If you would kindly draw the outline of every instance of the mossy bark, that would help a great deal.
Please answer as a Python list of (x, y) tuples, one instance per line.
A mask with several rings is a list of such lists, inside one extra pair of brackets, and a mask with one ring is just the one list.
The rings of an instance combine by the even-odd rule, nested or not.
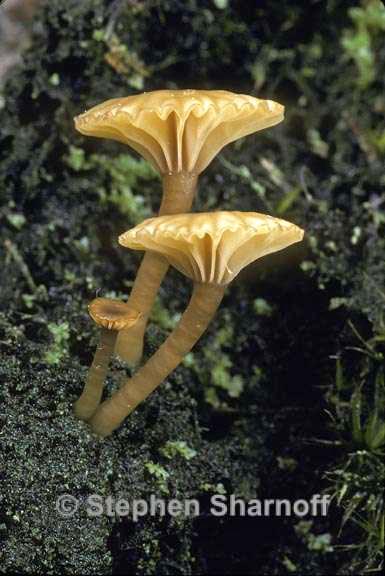
[[(218, 483), (240, 496), (276, 495), (293, 501), (321, 491), (337, 464), (346, 474), (347, 462), (354, 463), (358, 503), (379, 502), (384, 473), (372, 471), (373, 454), (351, 461), (351, 443), (335, 446), (333, 441), (350, 432), (348, 401), (356, 386), (370, 399), (374, 377), (366, 378), (370, 358), (350, 349), (361, 345), (348, 320), (371, 346), (380, 345), (383, 332), (384, 240), (383, 166), (384, 52), (380, 20), (369, 15), (375, 2), (221, 2), (187, 2), (164, 1), (44, 0), (44, 11), (34, 16), (33, 37), (20, 65), (12, 69), (0, 97), (0, 294), (0, 417), (1, 487), (0, 530), (2, 571), (11, 573), (116, 574), (185, 574), (252, 573), (279, 574), (288, 569), (299, 574), (361, 573), (377, 567), (383, 560), (360, 545), (369, 536), (351, 521), (331, 544), (348, 545), (345, 555), (312, 545), (337, 532), (342, 509), (314, 519), (307, 541), (297, 518), (213, 518), (204, 510), (200, 518), (145, 517), (135, 524), (128, 518), (87, 518), (82, 504), (90, 493), (145, 500), (159, 492), (158, 479), (146, 469), (150, 460), (165, 467), (170, 495), (206, 501)], [(196, 210), (251, 210), (279, 214), (306, 227), (311, 246), (301, 271), (293, 264), (299, 253), (291, 251), (290, 273), (279, 255), (247, 272), (233, 286), (214, 323), (216, 328), (194, 350), (189, 368), (177, 369), (155, 396), (131, 416), (119, 432), (100, 444), (72, 414), (91, 356), (92, 328), (84, 312), (84, 303), (99, 290), (121, 290), (125, 280), (137, 273), (133, 257), (116, 245), (117, 235), (136, 222), (138, 211), (132, 217), (113, 202), (111, 185), (122, 180), (113, 160), (129, 150), (117, 143), (83, 138), (73, 130), (73, 116), (106, 99), (139, 91), (178, 87), (223, 88), (270, 98), (286, 104), (285, 123), (222, 152), (226, 165), (215, 160), (204, 174), (204, 194), (197, 195)], [(56, 365), (44, 360), (53, 338), (46, 325), (69, 323), (69, 338)], [(177, 296), (185, 294), (185, 285), (175, 276), (165, 278), (162, 300), (171, 317), (180, 311)], [(154, 211), (159, 203), (158, 182), (139, 176), (130, 189)], [(173, 440), (184, 441), (198, 453), (192, 460), (164, 458), (161, 447)], [(65, 518), (55, 513), (55, 500), (64, 489), (81, 502), (80, 512)], [(28, 276), (3, 247), (8, 238), (17, 248), (40, 291), (30, 290)], [(375, 57), (362, 70), (374, 72), (375, 80), (364, 90), (358, 83), (356, 58), (367, 62), (368, 51)], [(341, 358), (344, 376), (341, 405), (336, 404), (333, 356)], [(157, 319), (148, 335), (148, 350), (156, 350), (167, 328)], [(244, 388), (237, 396), (230, 396), (222, 372), (243, 378)], [(124, 53), (129, 57), (127, 68), (116, 70), (105, 57)], [(73, 145), (85, 156), (82, 168), (67, 161)], [(272, 313), (261, 315), (253, 303), (263, 297)], [(344, 504), (350, 507), (354, 479), (339, 475), (349, 485)], [(338, 410), (342, 417), (331, 421), (321, 407)], [(329, 445), (307, 442), (314, 437), (331, 439)], [(350, 54), (341, 42), (349, 34), (352, 41)], [(207, 393), (216, 391), (215, 406)], [(365, 51), (354, 49), (364, 41)]]

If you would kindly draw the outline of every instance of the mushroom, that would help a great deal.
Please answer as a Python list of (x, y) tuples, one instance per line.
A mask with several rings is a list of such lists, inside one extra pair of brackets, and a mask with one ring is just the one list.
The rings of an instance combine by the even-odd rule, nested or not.
[(263, 256), (282, 249), (303, 239), (303, 230), (286, 221), (262, 214), (247, 212), (223, 212), (171, 215), (149, 219), (120, 236), (119, 243), (125, 247), (161, 254), (172, 265), (195, 282), (190, 301), (177, 326), (153, 356), (109, 399), (101, 404), (90, 422), (94, 432), (103, 436), (110, 434), (137, 405), (150, 395), (163, 380), (174, 370), (203, 334), (221, 301), (226, 287), (247, 264)]
[[(75, 118), (75, 128), (85, 135), (114, 139), (130, 146), (150, 162), (161, 175), (163, 186), (163, 196), (158, 215), (183, 213), (190, 211), (196, 189), (198, 176), (225, 145), (239, 138), (283, 121), (284, 107), (274, 101), (258, 99), (251, 96), (220, 90), (160, 90), (121, 98), (111, 99), (94, 107)], [(168, 262), (154, 253), (146, 253), (131, 291), (128, 304), (142, 313), (141, 320), (130, 329), (122, 331), (118, 339), (116, 351), (123, 359), (135, 365), (142, 357), (143, 339), (148, 317), (158, 290), (168, 268)]]
[(131, 309), (124, 303), (118, 300), (102, 298), (96, 298), (89, 305), (88, 309), (91, 317), (97, 325), (101, 327), (101, 331), (99, 341), (92, 364), (90, 368), (85, 386), (81, 395), (74, 406), (75, 415), (80, 419), (85, 421), (89, 420), (98, 407), (101, 400), (105, 379), (116, 342), (119, 331), (128, 327), (135, 325), (140, 315), (139, 313)]

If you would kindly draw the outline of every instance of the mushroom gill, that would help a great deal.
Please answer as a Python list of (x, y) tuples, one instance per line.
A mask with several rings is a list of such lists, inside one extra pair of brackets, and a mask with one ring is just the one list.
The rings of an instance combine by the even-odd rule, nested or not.
[(232, 281), (243, 267), (260, 257), (284, 248), (294, 242), (302, 239), (303, 233), (297, 226), (286, 221), (263, 214), (248, 212), (232, 212), (220, 211), (212, 213), (181, 214), (148, 219), (119, 237), (119, 243), (127, 248), (151, 251), (161, 254), (180, 272), (198, 282), (225, 285)]
[(284, 107), (276, 102), (221, 90), (161, 90), (122, 98), (114, 98), (96, 106), (75, 118), (75, 126), (82, 134), (117, 140), (130, 146), (145, 158), (162, 174), (167, 174), (183, 172), (199, 174), (206, 168), (216, 154), (229, 143), (257, 131), (274, 125), (283, 120)]

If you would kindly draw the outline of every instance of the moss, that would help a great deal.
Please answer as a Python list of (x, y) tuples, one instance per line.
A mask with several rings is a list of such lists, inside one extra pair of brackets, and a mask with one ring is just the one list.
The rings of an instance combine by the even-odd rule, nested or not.
[(185, 441), (179, 440), (181, 441), (168, 441), (165, 446), (161, 449), (161, 453), (167, 458), (171, 459), (178, 455), (182, 456), (185, 460), (189, 460), (196, 456), (196, 451), (188, 446)]
[[(336, 464), (326, 475), (330, 484), (329, 491), (342, 508), (343, 514), (341, 528), (349, 535), (352, 541), (347, 547), (351, 552), (351, 570), (379, 565), (382, 558), (384, 542), (384, 506), (382, 478), (385, 474), (385, 467), (383, 461), (385, 442), (384, 398), (385, 392), (384, 381), (383, 356), (377, 341), (372, 342), (361, 340), (363, 356), (359, 383), (353, 375), (346, 374), (344, 365), (339, 358), (336, 365), (335, 386), (328, 392), (329, 403), (337, 422), (338, 437), (337, 444), (344, 447)], [(354, 328), (356, 337), (361, 338)]]
[(69, 330), (69, 326), (68, 322), (64, 322), (60, 324), (50, 323), (48, 325), (48, 329), (53, 337), (53, 342), (50, 348), (46, 352), (44, 357), (44, 361), (48, 364), (59, 364), (64, 356), (68, 354), (68, 342), (70, 335)]
[(167, 481), (170, 475), (164, 467), (158, 464), (151, 461), (147, 463), (146, 462), (145, 467), (149, 474), (156, 479), (157, 485), (161, 493), (165, 494), (169, 494), (169, 490), (168, 486)]
[(385, 30), (385, 14), (382, 4), (377, 0), (371, 0), (361, 7), (353, 7), (349, 10), (349, 14), (354, 24), (354, 29), (348, 29), (343, 32), (342, 45), (347, 55), (355, 61), (358, 71), (357, 83), (360, 88), (364, 89), (376, 79), (376, 62), (375, 53), (373, 49), (373, 38)]
[[(383, 151), (384, 61), (379, 22), (368, 21), (372, 3), (349, 5), (343, 1), (294, 4), (277, 0), (259, 3), (146, 1), (141, 3), (51, 0), (43, 3), (29, 50), (2, 90), (0, 152), (1, 251), (0, 388), (1, 500), (0, 504), (1, 570), (23, 573), (104, 574), (253, 573), (257, 565), (262, 573), (327, 574), (377, 566), (379, 533), (348, 522), (337, 539), (345, 502), (327, 518), (316, 518), (307, 532), (295, 530), (297, 519), (215, 519), (207, 513), (211, 493), (235, 493), (243, 497), (300, 498), (329, 488), (347, 484), (347, 495), (356, 493), (362, 468), (356, 467), (336, 485), (333, 473), (347, 462), (352, 445), (338, 426), (351, 421), (345, 414), (331, 423), (324, 409), (334, 410), (335, 376), (332, 356), (342, 356), (346, 386), (341, 402), (344, 407), (364, 379), (361, 420), (365, 429), (373, 406), (369, 392), (383, 343), (384, 261)], [(117, 247), (116, 236), (159, 206), (161, 184), (149, 166), (116, 143), (82, 137), (74, 131), (72, 117), (100, 100), (133, 92), (140, 86), (147, 90), (165, 87), (225, 87), (283, 101), (287, 110), (286, 123), (226, 148), (202, 177), (195, 208), (269, 211), (301, 224), (307, 231), (308, 243), (260, 262), (246, 271), (230, 289), (214, 323), (188, 359), (113, 437), (101, 443), (72, 417), (72, 404), (81, 390), (96, 340), (96, 331), (86, 315), (86, 304), (98, 293), (125, 295), (137, 270), (138, 257)], [(88, 518), (81, 504), (79, 514), (63, 519), (54, 512), (56, 496), (69, 492), (84, 503), (89, 493), (146, 499), (164, 481), (171, 497), (199, 498), (203, 514), (198, 519), (142, 518), (137, 523), (112, 517)], [(171, 272), (163, 285), (147, 336), (146, 354), (157, 347), (183, 310), (190, 288), (177, 272)], [(373, 68), (364, 70), (353, 47), (363, 30)], [(383, 468), (374, 466), (367, 470), (368, 497), (382, 481)], [(109, 392), (125, 369), (116, 363), (107, 384)], [(351, 347), (374, 350), (368, 367)], [(343, 556), (332, 546), (348, 543), (361, 546), (360, 553), (350, 547)]]
[(148, 181), (159, 180), (159, 176), (149, 164), (142, 159), (138, 160), (129, 154), (120, 154), (115, 158), (100, 154), (91, 154), (88, 158), (83, 149), (75, 146), (70, 146), (68, 155), (66, 159), (67, 165), (76, 172), (85, 172), (91, 180), (94, 173), (101, 170), (106, 179), (106, 184), (100, 185), (96, 190), (101, 204), (115, 205), (121, 214), (127, 217), (130, 224), (135, 224), (152, 215), (148, 200), (143, 193), (143, 188)]

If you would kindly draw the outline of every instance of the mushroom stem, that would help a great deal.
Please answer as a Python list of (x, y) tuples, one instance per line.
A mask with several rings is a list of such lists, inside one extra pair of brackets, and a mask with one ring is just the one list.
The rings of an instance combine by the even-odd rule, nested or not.
[(181, 362), (186, 354), (190, 351), (206, 329), (220, 304), (224, 294), (225, 286), (211, 284), (195, 283), (190, 301), (177, 326), (157, 351), (139, 371), (130, 379), (109, 399), (102, 403), (90, 421), (93, 431), (101, 436), (106, 436), (112, 433), (132, 411), (156, 389), (162, 382)]
[[(132, 365), (139, 364), (143, 351), (143, 341), (149, 315), (163, 279), (167, 272), (169, 265), (165, 259), (153, 253), (146, 252), (143, 258), (131, 291), (127, 304), (142, 313), (140, 319), (135, 325), (120, 332), (117, 341), (115, 352), (124, 360)], [(193, 173), (181, 172), (177, 173), (164, 174), (162, 178), (163, 186), (163, 196), (158, 215), (175, 214), (189, 212), (196, 192), (198, 175)]]
[(198, 174), (186, 172), (179, 172), (177, 173), (162, 174), (162, 178), (163, 194), (161, 204), (159, 210), (159, 215), (176, 214), (190, 211), (196, 191), (198, 178)]
[(99, 340), (92, 364), (89, 370), (85, 386), (81, 395), (74, 405), (74, 413), (80, 419), (85, 421), (89, 420), (96, 410), (100, 403), (103, 391), (105, 379), (107, 374), (109, 365), (114, 349), (118, 332), (113, 330), (102, 328)]

